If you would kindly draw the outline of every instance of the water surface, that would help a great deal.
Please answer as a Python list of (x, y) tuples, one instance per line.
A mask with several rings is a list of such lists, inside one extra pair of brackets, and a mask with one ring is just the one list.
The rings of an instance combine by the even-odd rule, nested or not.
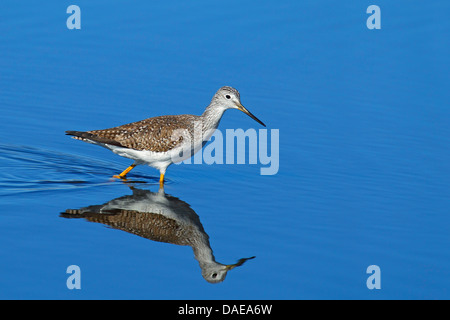
[[(419, 3), (378, 1), (382, 14), (382, 30), (367, 30), (366, 4), (353, 2), (313, 1), (254, 2), (246, 1), (175, 3), (76, 1), (82, 11), (82, 30), (66, 29), (67, 6), (73, 3), (56, 2), (6, 1), (0, 11), (0, 104), (2, 112), (0, 155), (0, 193), (2, 208), (0, 216), (0, 298), (29, 299), (390, 299), (449, 298), (450, 277), (449, 196), (450, 159), (448, 39), (447, 2)], [(215, 91), (224, 84), (240, 89), (242, 103), (271, 129), (280, 129), (280, 166), (277, 175), (260, 176), (261, 164), (172, 165), (167, 171), (164, 194), (158, 193), (158, 171), (140, 166), (130, 173), (131, 184), (109, 179), (131, 163), (99, 147), (70, 139), (63, 131), (101, 129), (164, 114), (201, 114)], [(172, 226), (188, 221), (204, 251), (226, 266), (244, 258), (256, 257), (229, 271), (222, 282), (211, 284), (202, 275), (202, 263), (192, 242), (155, 236), (159, 219)], [(226, 111), (219, 129), (260, 128), (257, 123), (237, 110)], [(68, 265), (78, 265), (82, 273), (80, 290), (69, 290), (66, 285)], [(381, 290), (368, 290), (366, 268), (377, 264), (381, 270)], [(135, 224), (119, 219), (125, 213)], [(146, 197), (134, 200), (135, 192)], [(135, 221), (147, 217), (145, 225)]]

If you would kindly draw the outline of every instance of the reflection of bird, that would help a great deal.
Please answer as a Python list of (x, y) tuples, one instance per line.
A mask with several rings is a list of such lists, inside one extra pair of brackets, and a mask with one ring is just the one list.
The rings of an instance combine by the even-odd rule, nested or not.
[(165, 195), (163, 188), (157, 193), (139, 189), (132, 188), (133, 194), (114, 199), (103, 205), (94, 205), (79, 209), (69, 209), (60, 215), (66, 218), (84, 218), (89, 221), (101, 223), (116, 229), (122, 230), (155, 241), (191, 246), (202, 271), (202, 275), (208, 282), (215, 283), (223, 281), (228, 271), (243, 264), (247, 260), (255, 257), (240, 259), (236, 264), (226, 265), (216, 262), (209, 242), (209, 238), (202, 226), (199, 217), (189, 205), (175, 197)]
[(261, 124), (266, 126), (241, 104), (239, 92), (233, 88), (225, 86), (219, 89), (214, 96), (210, 104), (201, 116), (190, 115), (160, 116), (108, 129), (83, 132), (79, 131), (66, 131), (67, 136), (71, 134), (74, 138), (105, 147), (117, 154), (135, 160), (133, 164), (114, 178), (125, 178), (128, 172), (138, 165), (146, 164), (160, 170), (160, 187), (164, 182), (164, 175), (168, 166), (175, 162), (179, 162), (190, 157), (202, 148), (206, 141), (210, 138), (217, 127), (225, 110), (230, 109), (239, 109)]

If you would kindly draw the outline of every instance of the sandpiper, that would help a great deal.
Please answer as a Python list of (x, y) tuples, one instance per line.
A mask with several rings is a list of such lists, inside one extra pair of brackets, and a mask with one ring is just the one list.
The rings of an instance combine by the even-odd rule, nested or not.
[(104, 204), (90, 206), (78, 209), (68, 209), (60, 215), (65, 218), (83, 218), (91, 222), (101, 223), (115, 229), (121, 230), (155, 241), (189, 246), (193, 249), (194, 257), (198, 262), (204, 279), (211, 283), (222, 282), (229, 271), (242, 265), (247, 261), (256, 257), (242, 258), (233, 264), (222, 264), (216, 260), (210, 244), (209, 237), (204, 228), (198, 215), (189, 204), (175, 197), (165, 194), (164, 189), (160, 188), (158, 192), (140, 189), (130, 186), (132, 194), (113, 199)]
[[(203, 147), (217, 128), (224, 112), (228, 109), (238, 109), (245, 113), (262, 125), (266, 126), (241, 104), (239, 91), (231, 87), (225, 86), (217, 91), (201, 116), (191, 115), (170, 115), (154, 117), (108, 129), (87, 131), (65, 131), (76, 139), (102, 146), (121, 156), (133, 159), (134, 163), (118, 175), (112, 176), (116, 178), (125, 179), (127, 174), (138, 165), (145, 164), (160, 170), (160, 187), (163, 187), (165, 173), (168, 166), (175, 162), (181, 161), (192, 156)], [(201, 134), (194, 134), (201, 131)]]

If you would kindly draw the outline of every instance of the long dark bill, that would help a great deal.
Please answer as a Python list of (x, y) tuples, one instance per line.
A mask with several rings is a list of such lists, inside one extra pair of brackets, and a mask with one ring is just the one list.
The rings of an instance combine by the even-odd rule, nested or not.
[(255, 116), (243, 106), (241, 105), (239, 108), (241, 111), (245, 113), (253, 119), (265, 127), (267, 126)]

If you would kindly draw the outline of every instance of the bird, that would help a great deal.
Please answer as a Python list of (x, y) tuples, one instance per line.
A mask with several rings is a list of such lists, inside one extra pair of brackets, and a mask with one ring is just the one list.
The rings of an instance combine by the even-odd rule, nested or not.
[(168, 115), (158, 116), (127, 124), (107, 129), (86, 131), (66, 131), (66, 135), (70, 135), (75, 139), (104, 147), (121, 156), (135, 161), (121, 173), (112, 177), (126, 180), (126, 175), (138, 165), (147, 165), (160, 171), (159, 185), (161, 189), (164, 185), (164, 179), (166, 170), (171, 164), (182, 161), (192, 156), (204, 146), (218, 127), (224, 112), (229, 109), (237, 109), (243, 112), (266, 128), (266, 125), (243, 106), (240, 99), (240, 94), (238, 90), (229, 86), (222, 86), (214, 95), (210, 103), (200, 116), (188, 114), (178, 115)]
[(90, 222), (100, 223), (114, 229), (121, 230), (154, 241), (192, 247), (194, 258), (198, 261), (202, 276), (208, 283), (218, 283), (223, 281), (229, 271), (242, 265), (247, 261), (256, 257), (240, 258), (235, 264), (222, 264), (216, 260), (211, 247), (208, 235), (205, 231), (198, 215), (189, 204), (176, 197), (166, 194), (161, 187), (157, 193), (131, 186), (132, 194), (113, 199), (104, 204), (85, 207), (78, 209), (68, 209), (59, 215), (64, 218), (83, 218)]

